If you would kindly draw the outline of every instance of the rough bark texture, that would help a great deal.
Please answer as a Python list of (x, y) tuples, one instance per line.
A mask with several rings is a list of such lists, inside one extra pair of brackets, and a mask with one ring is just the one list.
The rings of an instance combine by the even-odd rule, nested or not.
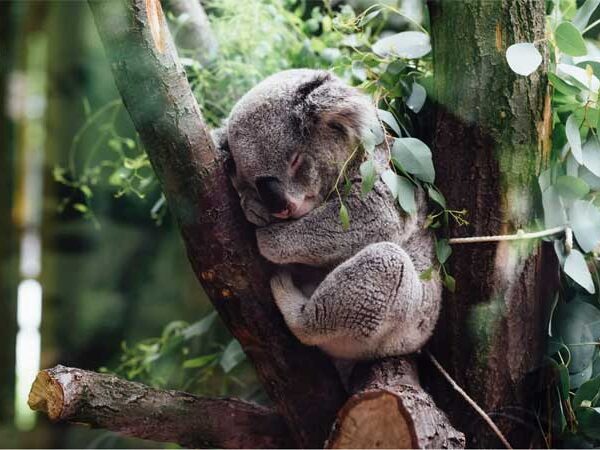
[(397, 357), (362, 364), (355, 368), (351, 382), (353, 395), (339, 412), (338, 417), (327, 444), (327, 448), (464, 448), (465, 439), (463, 434), (454, 429), (443, 412), (437, 408), (431, 397), (420, 386), (416, 367), (412, 357)]
[[(517, 42), (531, 42), (544, 38), (544, 2), (533, 0), (471, 1), (441, 0), (430, 2), (435, 72), (435, 93), (438, 111), (436, 124), (434, 157), (439, 176), (438, 183), (453, 208), (467, 208), (470, 225), (465, 227), (451, 226), (451, 236), (476, 236), (508, 233), (532, 223), (536, 173), (544, 161), (547, 147), (549, 123), (544, 121), (546, 82), (542, 69), (528, 77), (512, 74), (505, 60), (506, 47)], [(554, 261), (547, 259), (535, 241), (522, 244), (503, 243), (455, 246), (449, 269), (457, 279), (456, 293), (447, 293), (434, 347), (436, 354), (457, 381), (497, 422), (514, 446), (529, 446), (533, 433), (522, 421), (530, 421), (533, 416), (528, 410), (533, 392), (525, 381), (527, 375), (539, 366), (543, 351), (545, 331), (545, 307), (551, 298), (548, 292), (553, 283), (546, 275), (553, 273)], [(472, 446), (499, 446), (498, 442), (481, 421), (466, 412), (463, 402), (448, 404), (451, 416), (468, 437)]]
[(252, 229), (246, 223), (240, 210), (238, 197), (233, 190), (224, 169), (225, 161), (218, 159), (199, 110), (179, 63), (158, 2), (149, 0), (116, 0), (110, 2), (91, 0), (90, 5), (119, 90), (147, 151), (155, 171), (162, 184), (171, 210), (177, 219), (194, 270), (221, 317), (254, 364), (265, 389), (288, 424), (297, 445), (305, 447), (322, 447), (336, 414), (346, 397), (343, 387), (331, 362), (316, 349), (303, 346), (290, 334), (272, 299), (268, 285), (270, 267), (258, 254)]
[(174, 34), (175, 43), (184, 56), (191, 56), (202, 64), (207, 64), (215, 57), (218, 51), (218, 43), (212, 31), (209, 20), (199, 0), (164, 0), (165, 7), (178, 19), (172, 28), (176, 30)]
[(39, 373), (32, 387), (28, 402), (31, 408), (47, 413), (51, 420), (85, 423), (94, 427), (105, 428), (132, 436), (164, 442), (174, 442), (186, 447), (221, 448), (286, 448), (293, 444), (287, 428), (280, 415), (266, 408), (236, 399), (209, 399), (182, 392), (156, 390), (141, 384), (122, 380), (114, 376), (61, 366), (57, 366)]

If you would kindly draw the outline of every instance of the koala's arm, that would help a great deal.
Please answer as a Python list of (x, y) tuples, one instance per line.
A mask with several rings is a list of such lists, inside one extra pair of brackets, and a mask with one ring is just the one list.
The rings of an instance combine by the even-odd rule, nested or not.
[(301, 218), (295, 220), (272, 224), (266, 227), (257, 229), (257, 240), (260, 253), (269, 260), (278, 264), (288, 264), (297, 263), (320, 267), (334, 266), (347, 259), (369, 244), (384, 241), (398, 241), (400, 235), (405, 233), (407, 228), (413, 227), (416, 219), (402, 217), (396, 207), (384, 183), (377, 182), (373, 190), (361, 197), (360, 183), (355, 183), (349, 195), (344, 200), (350, 216), (350, 229), (344, 230), (339, 218), (340, 202), (337, 197), (331, 199)]

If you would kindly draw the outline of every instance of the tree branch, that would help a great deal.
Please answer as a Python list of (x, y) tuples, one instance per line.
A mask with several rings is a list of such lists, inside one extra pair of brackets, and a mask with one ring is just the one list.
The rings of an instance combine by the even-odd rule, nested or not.
[(218, 157), (175, 51), (159, 2), (155, 0), (89, 0), (90, 5), (119, 90), (165, 192), (169, 206), (179, 224), (191, 263), (197, 276), (224, 322), (239, 341), (256, 368), (258, 375), (280, 414), (284, 417), (297, 444), (303, 447), (322, 447), (337, 411), (345, 400), (346, 394), (331, 362), (318, 350), (303, 346), (291, 335), (273, 301), (268, 284), (271, 268), (257, 252), (253, 230), (243, 218), (237, 195), (231, 186), (224, 168), (224, 157)]
[(165, 7), (174, 15), (177, 20), (177, 32), (173, 35), (178, 48), (186, 54), (189, 54), (203, 65), (214, 59), (218, 51), (218, 43), (212, 29), (208, 18), (199, 0), (164, 0)]
[(419, 381), (416, 367), (412, 357), (393, 357), (371, 362), (364, 362), (355, 367), (351, 380), (352, 396), (340, 411), (327, 443), (327, 448), (464, 448), (465, 442), (464, 435), (455, 429), (442, 411), (438, 409), (430, 396), (422, 388)]
[(285, 448), (293, 445), (287, 428), (281, 416), (264, 407), (235, 399), (202, 398), (188, 393), (152, 389), (139, 383), (126, 381), (111, 375), (60, 366), (41, 371), (33, 384), (28, 403), (31, 408), (48, 414), (50, 420), (83, 423), (140, 438), (164, 442), (173, 442), (186, 447), (219, 448)]

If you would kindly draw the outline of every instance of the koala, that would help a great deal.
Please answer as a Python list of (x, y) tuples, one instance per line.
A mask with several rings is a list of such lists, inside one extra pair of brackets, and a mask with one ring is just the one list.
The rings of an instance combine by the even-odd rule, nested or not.
[[(374, 106), (369, 98), (327, 71), (296, 69), (281, 72), (267, 78), (244, 95), (234, 107), (224, 127), (215, 132), (216, 145), (230, 153), (234, 165), (231, 176), (247, 220), (256, 225), (256, 235), (259, 252), (268, 260), (276, 264), (279, 270), (271, 280), (272, 293), (289, 329), (304, 344), (318, 347), (335, 358), (354, 361), (412, 353), (419, 350), (431, 336), (439, 314), (441, 299), (440, 280), (421, 281), (419, 275), (434, 263), (434, 238), (424, 226), (427, 209), (424, 192), (417, 192), (418, 213), (411, 216), (402, 212), (386, 185), (378, 180), (369, 194), (361, 194), (361, 179), (358, 169), (362, 156), (359, 150), (361, 137), (367, 132), (381, 126)], [(350, 215), (350, 227), (345, 231), (339, 219), (340, 197), (334, 192), (343, 167), (352, 185), (349, 194), (342, 199)], [(383, 145), (376, 150), (378, 172), (385, 170), (388, 164), (388, 149)], [(298, 273), (312, 273), (311, 277), (298, 277)]]

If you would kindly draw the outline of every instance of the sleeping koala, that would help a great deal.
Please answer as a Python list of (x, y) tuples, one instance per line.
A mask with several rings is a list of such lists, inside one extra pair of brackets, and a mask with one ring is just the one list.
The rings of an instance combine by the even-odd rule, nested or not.
[[(350, 216), (350, 228), (344, 231), (339, 218), (340, 202), (336, 194), (331, 195), (345, 163), (358, 147), (363, 133), (381, 125), (369, 98), (326, 71), (300, 69), (281, 72), (268, 78), (249, 91), (234, 107), (225, 127), (215, 133), (217, 144), (224, 148), (228, 147), (235, 165), (232, 181), (240, 196), (242, 208), (248, 220), (257, 226), (256, 234), (260, 254), (283, 269), (271, 281), (273, 296), (290, 330), (305, 344), (317, 346), (336, 358), (358, 360), (411, 353), (420, 349), (432, 334), (440, 310), (441, 288), (439, 280), (422, 281), (418, 275), (434, 263), (434, 243), (432, 235), (424, 227), (426, 204), (422, 191), (418, 196), (418, 214), (411, 216), (402, 213), (388, 189), (381, 181), (376, 182), (372, 191), (362, 196), (360, 190), (359, 161), (352, 161), (347, 171), (353, 187), (344, 201)], [(297, 284), (289, 272), (293, 268), (296, 273), (317, 268), (320, 274), (316, 281)], [(387, 149), (379, 148), (379, 171), (385, 170), (387, 163)]]

